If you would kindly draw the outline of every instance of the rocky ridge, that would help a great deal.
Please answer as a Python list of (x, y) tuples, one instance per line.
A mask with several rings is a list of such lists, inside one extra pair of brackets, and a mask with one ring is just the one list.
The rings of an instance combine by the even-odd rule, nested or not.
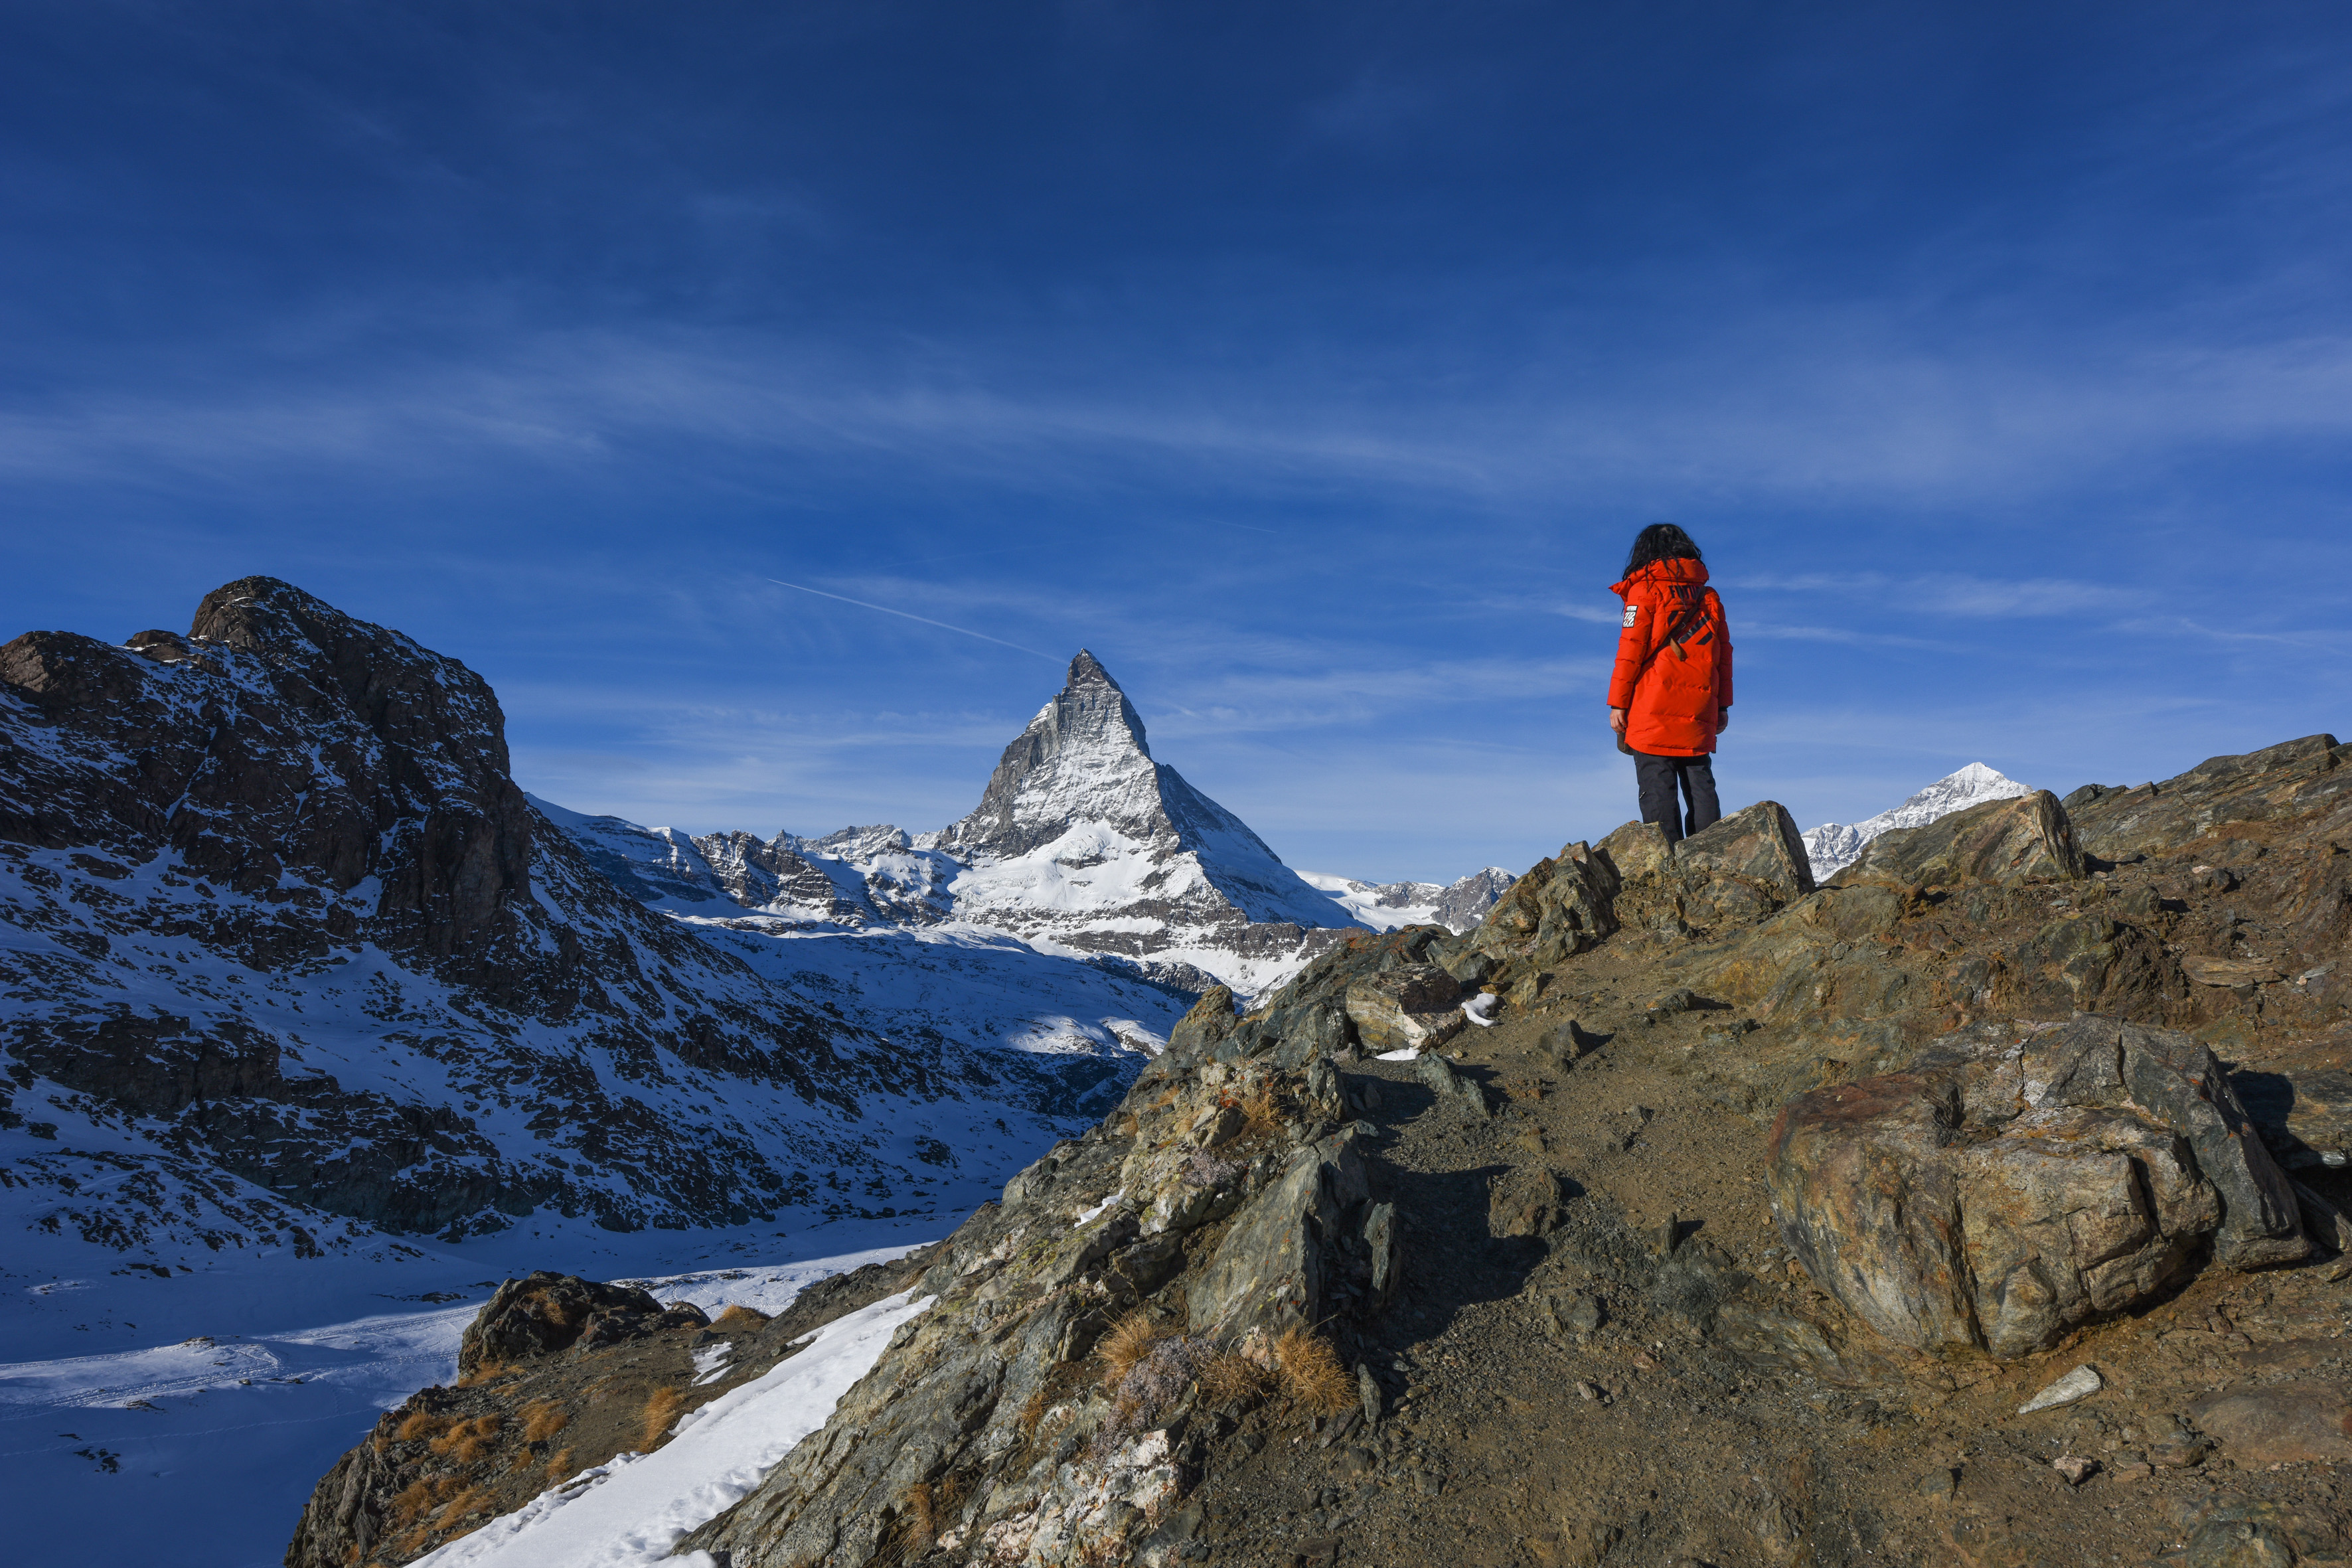
[[(2352, 1006), (2338, 973), (2352, 930), (2352, 751), (2317, 735), (2140, 787), (2000, 798), (1874, 840), (1867, 858), (1818, 887), (1788, 814), (1764, 802), (1674, 847), (1638, 824), (1539, 863), (1468, 937), (1433, 927), (1344, 939), (1246, 1016), (1213, 992), (1104, 1123), (1040, 1161), (942, 1245), (918, 1287), (931, 1300), (833, 1415), (746, 1499), (679, 1544), (734, 1567), (887, 1563), (2179, 1563), (2190, 1568), (2343, 1561), (2352, 1539), (2332, 1468), (2347, 1453), (2345, 1094)], [(1465, 999), (1410, 1060), (1364, 1059)], [(1304, 1330), (1346, 1373), (1309, 1377)]]
[[(898, 993), (953, 986), (945, 998), (865, 1007), (858, 972), (810, 958), (781, 971), (723, 929), (703, 935), (631, 900), (513, 785), (495, 695), (466, 667), (270, 578), (244, 578), (205, 596), (186, 636), (149, 630), (119, 646), (68, 633), (30, 632), (0, 651), (0, 1180), (17, 1225), (177, 1266), (226, 1247), (345, 1247), (378, 1228), (464, 1237), (543, 1210), (622, 1230), (953, 1205), (1111, 1101), (1182, 1006), (1160, 989), (986, 945), (926, 972), (912, 952), (875, 953)], [(941, 1015), (993, 1009), (1007, 1037), (959, 1036)], [(1021, 1036), (1041, 999), (1063, 1022)]]

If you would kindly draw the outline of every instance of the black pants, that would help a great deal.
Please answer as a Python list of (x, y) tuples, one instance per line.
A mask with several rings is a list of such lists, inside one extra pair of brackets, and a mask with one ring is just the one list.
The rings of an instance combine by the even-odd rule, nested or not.
[[(1689, 757), (1662, 756), (1635, 752), (1642, 821), (1660, 823), (1670, 844), (1715, 824), (1721, 816), (1710, 756)], [(1677, 791), (1689, 806), (1686, 819), (1677, 798)]]

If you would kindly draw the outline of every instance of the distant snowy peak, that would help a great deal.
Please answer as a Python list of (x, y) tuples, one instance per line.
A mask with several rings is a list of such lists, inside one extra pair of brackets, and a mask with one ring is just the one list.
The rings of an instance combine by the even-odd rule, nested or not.
[(1857, 859), (1870, 841), (1887, 831), (1925, 826), (1948, 815), (1989, 801), (2032, 795), (2032, 788), (2010, 779), (1982, 763), (1973, 763), (1927, 786), (1892, 809), (1853, 825), (1826, 824), (1802, 835), (1816, 881), (1824, 879)]
[(1409, 881), (1377, 885), (1329, 874), (1301, 872), (1300, 876), (1339, 905), (1351, 918), (1376, 930), (1390, 931), (1414, 924), (1439, 923), (1456, 932), (1471, 931), (1517, 879), (1502, 868), (1489, 867), (1447, 884)]

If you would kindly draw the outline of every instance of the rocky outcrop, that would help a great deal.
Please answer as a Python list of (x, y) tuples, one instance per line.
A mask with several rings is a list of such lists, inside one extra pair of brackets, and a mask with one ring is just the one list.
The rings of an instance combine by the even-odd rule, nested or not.
[(1656, 824), (1626, 823), (1595, 847), (1577, 842), (1528, 869), (1496, 903), (1470, 940), (1473, 950), (1523, 968), (1540, 969), (1596, 947), (1622, 928), (1676, 939), (1751, 925), (1815, 890), (1803, 844), (1784, 807), (1762, 801), (1671, 846)]
[(2315, 734), (2247, 753), (2215, 756), (2178, 776), (2136, 788), (2091, 784), (2070, 793), (2063, 804), (2074, 824), (2083, 851), (2114, 863), (2156, 856), (2190, 841), (2267, 823), (2290, 821), (2340, 808), (2352, 788), (2352, 778), (2342, 770), (2347, 757), (2333, 734)]
[(1813, 1277), (1877, 1332), (1899, 1344), (1940, 1352), (1981, 1348), (2004, 1360), (2049, 1348), (2075, 1324), (2146, 1302), (2183, 1275), (2205, 1248), (2222, 1265), (2245, 1268), (2291, 1261), (2309, 1252), (2292, 1190), (2265, 1151), (2210, 1048), (2180, 1035), (2087, 1016), (2065, 1026), (2023, 1032), (1989, 1026), (1947, 1038), (1906, 1071), (1811, 1092), (1785, 1107), (1771, 1132), (1769, 1176), (1780, 1232)]
[[(1186, 1043), (1156, 1059), (1103, 1127), (1056, 1148), (948, 1240), (919, 1286), (935, 1305), (902, 1332), (822, 1430), (793, 1453), (737, 1507), (680, 1544), (709, 1551), (740, 1568), (905, 1562), (936, 1548), (952, 1560), (1054, 1565), (1123, 1560), (1174, 1509), (1206, 1448), (1222, 1429), (1265, 1399), (1357, 1396), (1333, 1352), (1344, 1353), (1397, 1289), (1404, 1266), (1391, 1209), (1370, 1199), (1362, 1136), (1343, 1102), (1331, 1057), (1264, 1021), (1218, 1036), (1187, 1032)], [(1359, 938), (1345, 953), (1326, 954), (1265, 1016), (1307, 1016), (1338, 1007), (1352, 982), (1415, 956), (1406, 942)], [(1318, 1360), (1334, 1369), (1314, 1395), (1300, 1380), (1299, 1362)], [(1444, 933), (1429, 927), (1414, 933), (1422, 948)]]
[(476, 1375), (485, 1368), (529, 1361), (566, 1351), (580, 1343), (603, 1344), (670, 1329), (706, 1326), (707, 1316), (688, 1303), (667, 1309), (642, 1289), (596, 1282), (547, 1271), (536, 1271), (523, 1279), (505, 1280), (467, 1330), (461, 1341), (457, 1363), (461, 1378)]
[(2085, 868), (2070, 820), (2058, 800), (2046, 790), (2022, 796), (1991, 801), (1943, 816), (1927, 826), (1890, 831), (1875, 837), (1835, 879), (1843, 887), (1872, 881), (1896, 886), (1990, 884), (2014, 885), (2083, 878)]

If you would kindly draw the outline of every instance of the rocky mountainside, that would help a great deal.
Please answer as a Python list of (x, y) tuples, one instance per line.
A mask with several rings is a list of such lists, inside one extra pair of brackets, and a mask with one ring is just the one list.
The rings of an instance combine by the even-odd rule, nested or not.
[[(2344, 1562), (2352, 1532), (2336, 1468), (2352, 1458), (2352, 1363), (2340, 1283), (2352, 1270), (2352, 749), (2315, 735), (2144, 786), (1996, 799), (1874, 838), (1858, 862), (1818, 887), (1792, 822), (1768, 801), (1674, 846), (1638, 823), (1534, 866), (1469, 935), (1433, 926), (1344, 938), (1246, 1016), (1213, 992), (1101, 1124), (1053, 1150), (892, 1285), (908, 1316), (824, 1422), (751, 1486), (654, 1529), (647, 1552), (724, 1565), (1457, 1563), (1487, 1564), (2163, 1562), (2195, 1568)], [(386, 1509), (427, 1509), (467, 1482), (454, 1453), (390, 1448), (399, 1477), (323, 1488), (310, 1517), (341, 1507), (341, 1552)], [(464, 1405), (506, 1421), (561, 1365), (538, 1363)], [(516, 1551), (478, 1562), (530, 1563), (529, 1522), (501, 1521)], [(416, 1406), (434, 1420), (461, 1402), (430, 1390)]]
[(1080, 650), (1064, 688), (1006, 749), (974, 812), (944, 829), (912, 836), (888, 824), (848, 828), (816, 838), (730, 832), (694, 837), (537, 803), (625, 892), (685, 921), (737, 921), (777, 937), (949, 927), (1004, 933), (1049, 954), (1076, 956), (1117, 974), (1145, 978), (1192, 995), (1221, 983), (1252, 994), (1278, 986), (1340, 931), (1431, 919), (1467, 930), (1509, 883), (1508, 874), (1491, 868), (1450, 884), (1370, 884), (1295, 873), (1244, 824), (1150, 754), (1143, 723), (1122, 690), (1090, 653)]
[(1501, 868), (1488, 867), (1447, 884), (1409, 881), (1374, 885), (1352, 879), (1303, 871), (1301, 877), (1340, 904), (1354, 919), (1370, 929), (1387, 931), (1416, 924), (1438, 924), (1458, 933), (1474, 929), (1516, 879)]
[[(1185, 1005), (1164, 992), (999, 941), (867, 943), (844, 953), (805, 945), (780, 963), (772, 943), (715, 925), (707, 932), (651, 912), (514, 786), (494, 694), (467, 668), (270, 578), (246, 578), (206, 595), (187, 635), (145, 631), (120, 647), (70, 633), (30, 632), (0, 651), (0, 1194), (14, 1226), (182, 1267), (224, 1247), (348, 1247), (377, 1227), (464, 1237), (541, 1211), (623, 1230), (962, 1206), (1055, 1136), (1100, 1114)], [(737, 876), (780, 875), (747, 858)]]
[(1923, 826), (1945, 816), (1990, 800), (2012, 798), (2032, 794), (2031, 790), (1980, 763), (1971, 763), (1927, 786), (1894, 808), (1853, 825), (1825, 824), (1802, 836), (1815, 877), (1824, 880), (1854, 861), (1874, 838), (1894, 829)]

